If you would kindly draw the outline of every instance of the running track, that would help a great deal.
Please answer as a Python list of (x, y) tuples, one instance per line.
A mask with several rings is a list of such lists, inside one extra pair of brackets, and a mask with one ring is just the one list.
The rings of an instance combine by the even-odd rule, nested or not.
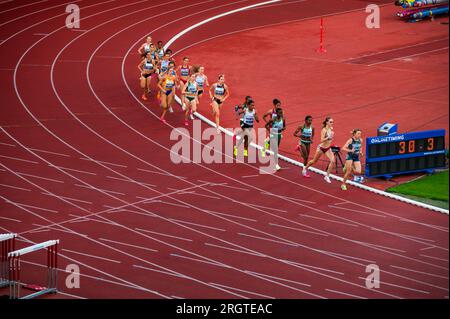
[[(19, 233), (23, 241), (36, 242), (57, 238), (62, 240), (61, 272), (69, 264), (79, 264), (83, 280), (80, 289), (71, 290), (64, 288), (64, 277), (60, 276), (61, 297), (90, 298), (406, 298), (448, 298), (448, 216), (432, 212), (355, 189), (343, 194), (338, 187), (328, 187), (318, 177), (306, 185), (298, 176), (297, 169), (288, 165), (276, 176), (258, 175), (258, 167), (244, 164), (224, 165), (185, 164), (173, 165), (169, 158), (171, 126), (162, 127), (157, 119), (159, 108), (151, 103), (143, 105), (136, 98), (136, 45), (148, 32), (156, 39), (167, 40), (180, 31), (211, 16), (253, 4), (259, 1), (170, 1), (109, 1), (73, 1), (81, 5), (81, 30), (72, 31), (65, 29), (65, 1), (28, 2), (17, 1), (0, 4), (0, 32), (2, 104), (0, 148), (1, 231)], [(272, 16), (272, 5), (239, 13), (249, 19), (234, 19), (229, 28), (247, 27), (262, 20), (268, 24), (310, 16), (363, 8), (362, 1), (340, 1), (325, 8), (322, 1), (304, 1), (306, 8), (301, 14), (288, 8), (298, 5), (299, 1), (283, 1), (279, 6), (287, 14)], [(382, 271), (380, 290), (365, 288), (366, 266), (375, 262)], [(169, 125), (179, 126), (182, 122), (181, 112), (169, 119)], [(28, 261), (29, 266), (39, 267), (42, 261), (36, 258)], [(211, 23), (206, 38), (216, 31)], [(185, 47), (182, 37), (175, 46)]]

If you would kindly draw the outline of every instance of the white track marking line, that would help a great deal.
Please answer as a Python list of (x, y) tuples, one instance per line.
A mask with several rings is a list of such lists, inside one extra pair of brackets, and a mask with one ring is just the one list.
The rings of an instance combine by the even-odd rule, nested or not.
[(247, 203), (248, 205), (252, 207), (261, 208), (272, 211), (284, 213), (288, 213), (288, 211), (280, 209), (273, 208), (268, 206), (264, 206), (251, 203)]
[(206, 195), (198, 193), (195, 191), (187, 191), (179, 194), (182, 195), (193, 195), (201, 197), (209, 198), (212, 199), (219, 200), (222, 198), (215, 196)]
[(102, 189), (101, 188), (97, 188), (86, 186), (87, 185), (74, 184), (74, 186), (86, 189), (90, 189), (96, 191), (97, 189), (101, 189), (103, 191), (107, 193), (111, 193), (113, 194), (125, 196), (126, 194), (114, 191)]
[(285, 226), (273, 223), (268, 223), (268, 225), (277, 227), (289, 229), (298, 231), (303, 232), (314, 234), (316, 235), (328, 237), (328, 235), (326, 234), (315, 232), (310, 231), (301, 229), (298, 228)]
[(184, 238), (176, 236), (166, 234), (152, 231), (140, 228), (134, 228), (138, 231), (149, 233), (155, 234), (166, 237), (177, 239), (179, 240), (193, 242), (193, 240), (192, 239)]
[[(71, 235), (80, 236), (84, 238), (89, 237), (85, 234), (84, 234), (68, 229), (70, 230), (64, 230), (69, 228), (63, 228), (65, 229), (53, 227), (45, 225), (41, 225), (36, 223), (31, 224), (34, 226), (37, 226), (43, 229), (46, 229), (54, 231), (59, 232), (67, 233)], [(32, 230), (35, 231), (37, 230)]]
[(74, 217), (75, 217), (78, 219), (69, 223), (89, 222), (95, 222), (109, 225), (110, 226), (116, 226), (114, 223), (110, 222), (104, 222), (106, 221), (90, 218), (85, 218), (82, 216), (71, 214), (68, 215)]
[(63, 198), (67, 200), (72, 201), (88, 204), (92, 205), (93, 203), (91, 202), (78, 199), (64, 196), (60, 196), (60, 195), (53, 194), (46, 192), (41, 192), (41, 194), (48, 196), (49, 196), (57, 198)]
[(328, 269), (320, 267), (310, 265), (301, 263), (288, 260), (282, 259), (280, 260), (284, 260), (286, 263), (291, 264), (302, 266), (302, 267), (315, 269), (323, 271), (340, 275), (344, 276), (345, 275), (344, 273), (333, 270)]
[(48, 165), (52, 167), (58, 168), (65, 171), (71, 171), (79, 173), (81, 173), (89, 175), (96, 176), (97, 174), (92, 172), (82, 171), (84, 170), (79, 170), (71, 168), (63, 167), (62, 166)]
[(143, 266), (137, 265), (133, 265), (133, 267), (137, 268), (151, 271), (160, 273), (171, 276), (184, 279), (189, 279), (184, 276), (176, 273), (169, 272), (156, 269)]
[(215, 262), (207, 261), (196, 258), (189, 257), (174, 253), (171, 253), (170, 256), (181, 258), (185, 259), (202, 263), (208, 264), (219, 267), (224, 268), (230, 269), (232, 268), (224, 264), (217, 262)]
[(38, 36), (46, 36), (49, 34), (45, 33), (33, 33), (33, 35)]
[(447, 50), (450, 48), (448, 47), (444, 47), (446, 48), (434, 49), (436, 50), (431, 50), (424, 52), (411, 55), (404, 56), (402, 57), (394, 58), (383, 61), (378, 62), (371, 64), (368, 65), (369, 67), (385, 63), (397, 60), (401, 60), (407, 58), (418, 56), (429, 53), (437, 52), (440, 51)]
[(62, 183), (60, 184), (64, 183), (64, 181), (52, 179), (39, 176), (17, 172), (19, 175), (24, 176), (30, 177), (43, 180), (49, 181), (57, 183)]
[(88, 298), (72, 294), (67, 293), (65, 292), (61, 292), (63, 291), (58, 290), (58, 294), (64, 295), (70, 297), (72, 297), (76, 299), (88, 299)]
[(351, 255), (342, 254), (325, 250), (320, 250), (319, 248), (319, 250), (327, 253), (332, 255), (336, 255), (339, 256), (356, 260), (362, 261), (368, 264), (376, 264), (376, 261), (373, 261), (365, 259), (359, 257), (349, 256)]
[(447, 262), (448, 264), (449, 260), (447, 259), (445, 259), (431, 256), (427, 255), (420, 254), (420, 256), (433, 259)]
[(263, 191), (260, 193), (264, 195), (278, 197), (282, 199), (288, 199), (290, 200), (298, 203), (299, 202), (303, 203), (312, 204), (314, 205), (318, 203), (310, 201), (307, 200), (304, 200), (296, 198), (294, 198), (286, 196), (278, 195), (270, 193), (266, 191)]
[(9, 188), (19, 190), (31, 192), (31, 190), (29, 189), (18, 187), (10, 185), (4, 184), (0, 184), (0, 186)]
[(428, 239), (423, 238), (411, 235), (404, 234), (393, 232), (387, 231), (374, 227), (371, 228), (376, 231), (380, 231), (385, 233), (392, 234), (401, 235), (399, 236), (404, 237), (416, 239), (431, 242), (435, 242), (434, 240)]
[(300, 217), (305, 217), (315, 219), (326, 221), (328, 222), (340, 224), (355, 227), (359, 227), (358, 225), (354, 224), (347, 223), (333, 220), (327, 219), (322, 218), (305, 214), (299, 214)]
[(153, 174), (161, 175), (170, 177), (174, 177), (177, 178), (186, 179), (186, 177), (178, 176), (176, 176), (172, 174), (159, 172), (151, 170), (144, 169), (140, 168), (137, 168), (138, 171), (141, 171)]
[(80, 255), (97, 259), (105, 261), (107, 261), (120, 264), (122, 262), (115, 260), (114, 260), (107, 258), (102, 257), (95, 255), (88, 254), (72, 250), (64, 249), (61, 250), (64, 251), (71, 253)]
[[(41, 1), (37, 1), (30, 3), (19, 6), (16, 6), (12, 8), (1, 11), (0, 10), (0, 14), (15, 10), (21, 9), (26, 7), (30, 6), (44, 2), (46, 2), (49, 0), (39, 0)], [(0, 3), (0, 4), (4, 4), (6, 3), (13, 2), (13, 0), (6, 0), (1, 2)], [(37, 11), (37, 12), (44, 11), (46, 10), (39, 10), (41, 11)], [(58, 5), (60, 6), (64, 5), (62, 4)], [(26, 16), (28, 16), (27, 14)]]
[(305, 283), (292, 280), (291, 280), (284, 278), (273, 276), (262, 273), (252, 271), (248, 271), (246, 272), (256, 274), (261, 276), (270, 278), (275, 279), (282, 281), (288, 282), (300, 285), (302, 286), (311, 287), (311, 285)]
[(39, 162), (28, 160), (20, 158), (7, 156), (1, 155), (0, 156), (2, 158), (4, 158), (18, 161), (30, 163), (35, 164), (39, 164)]
[(13, 144), (0, 142), (0, 145), (12, 147), (16, 147), (17, 146)]
[(420, 251), (431, 250), (429, 249), (433, 249), (436, 247), (430, 247), (432, 246), (429, 247), (421, 248)]
[(257, 220), (245, 217), (242, 217), (228, 214), (222, 213), (215, 211), (208, 210), (207, 212), (219, 215), (221, 215), (233, 218), (240, 219), (253, 222), (257, 222)]
[(341, 202), (339, 202), (334, 204), (334, 206), (338, 206), (342, 205), (351, 204), (351, 202), (345, 201)]
[[(381, 285), (385, 285), (394, 287), (407, 290), (416, 292), (424, 294), (430, 294), (430, 292), (416, 289), (399, 285), (394, 284), (390, 283), (387, 282), (383, 280), (382, 282), (374, 280), (374, 283), (377, 283)], [(368, 278), (362, 277), (357, 277), (360, 279), (365, 280)]]
[(39, 68), (42, 67), (46, 68), (51, 67), (51, 65), (41, 64), (22, 64), (23, 67), (35, 67)]
[(108, 162), (96, 160), (92, 160), (88, 158), (81, 157), (80, 159), (83, 160), (93, 162), (98, 162), (104, 164), (113, 166), (118, 167), (127, 168), (127, 166), (125, 165), (119, 164)]
[[(110, 176), (106, 176), (107, 178), (123, 181), (133, 183), (135, 183), (135, 181), (131, 181), (123, 178), (121, 178)], [(152, 188), (156, 188), (159, 186), (155, 185), (141, 182), (137, 182), (143, 185), (144, 185), (148, 186)]]
[(370, 243), (365, 242), (357, 240), (353, 240), (356, 242), (361, 244), (365, 246), (372, 246), (377, 247), (388, 250), (395, 251), (401, 253), (406, 253), (406, 251), (394, 248), (389, 247), (376, 244)]
[(263, 259), (264, 255), (256, 252), (251, 252), (243, 250), (231, 248), (214, 244), (209, 243), (205, 242), (204, 245), (227, 250), (238, 252), (255, 256), (262, 257)]
[(240, 177), (245, 179), (248, 178), (260, 177), (260, 175), (250, 175), (246, 176), (244, 176)]
[(51, 151), (39, 149), (33, 148), (29, 148), (32, 150), (37, 152), (49, 154), (54, 155), (65, 157), (72, 157), (69, 155), (65, 154)]
[(140, 249), (152, 252), (158, 252), (160, 251), (151, 248), (139, 246), (127, 243), (116, 241), (108, 239), (103, 238), (99, 238), (99, 240), (109, 242), (118, 244), (126, 246)]
[[(153, 200), (149, 202), (143, 202), (147, 204), (152, 203), (160, 203), (172, 206), (184, 208), (190, 208), (190, 207), (185, 205), (179, 204), (177, 204), (161, 200)], [(135, 197), (139, 198), (138, 196)], [(182, 194), (181, 192), (180, 194)], [(145, 199), (144, 197), (143, 199)]]
[(0, 215), (0, 219), (8, 220), (10, 221), (19, 222), (17, 223), (23, 222), (17, 219), (9, 218), (1, 216)]
[(265, 295), (250, 291), (245, 290), (232, 287), (216, 283), (212, 282), (209, 283), (212, 284), (212, 285), (221, 287), (226, 288), (240, 292), (245, 293), (259, 297), (263, 298), (272, 299), (276, 299), (276, 298), (269, 296)]
[(242, 191), (250, 191), (249, 189), (238, 187), (227, 185), (229, 183), (221, 183), (207, 182), (202, 180), (198, 180), (198, 182), (207, 183), (209, 183), (211, 187), (212, 186), (218, 186), (227, 188), (234, 189)]
[(339, 291), (330, 289), (324, 289), (327, 291), (338, 294), (349, 297), (353, 297), (359, 299), (368, 299), (367, 297), (363, 297), (351, 294), (344, 292)]
[(182, 299), (180, 300), (185, 299), (187, 299), (182, 297), (181, 297), (173, 295), (171, 297), (174, 299)]
[(204, 225), (196, 223), (186, 221), (172, 218), (169, 218), (169, 220), (170, 220), (186, 224), (191, 225), (192, 225), (209, 229), (225, 232), (227, 230), (214, 227)]
[(357, 210), (347, 208), (343, 207), (340, 207), (332, 205), (328, 205), (328, 207), (342, 210), (350, 212), (354, 212), (360, 214), (370, 215), (383, 218), (387, 218), (387, 216), (383, 215), (376, 214), (374, 213), (370, 213)]
[(393, 265), (390, 265), (390, 267), (398, 269), (401, 269), (407, 271), (416, 273), (423, 274), (434, 277), (446, 279), (448, 280), (450, 278), (446, 276), (443, 276), (426, 272), (415, 270), (408, 268), (401, 267)]
[(268, 241), (285, 245), (296, 247), (298, 247), (298, 245), (296, 244), (285, 242), (277, 240), (261, 237), (247, 234), (243, 233), (238, 233), (238, 235), (253, 238)]
[(4, 201), (13, 205), (36, 209), (52, 213), (59, 213), (59, 212), (55, 210), (45, 209), (47, 208), (38, 207), (21, 203), (14, 201), (8, 199), (3, 197)]

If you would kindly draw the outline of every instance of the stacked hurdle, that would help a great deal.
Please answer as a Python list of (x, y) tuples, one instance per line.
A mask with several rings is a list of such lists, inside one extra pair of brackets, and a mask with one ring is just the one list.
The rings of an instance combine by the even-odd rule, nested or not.
[(0, 234), (0, 288), (5, 287), (9, 285), (9, 275), (8, 254), (15, 250), (15, 242), (17, 235), (12, 233), (8, 234)]
[[(22, 249), (10, 252), (7, 255), (7, 262), (9, 278), (8, 283), (9, 283), (10, 299), (31, 299), (44, 294), (57, 293), (57, 266), (58, 248), (59, 240), (51, 240), (46, 242), (27, 247)], [(26, 284), (21, 282), (20, 273), (21, 268), (20, 265), (21, 256), (37, 251), (47, 249), (47, 287), (42, 287), (35, 285)], [(33, 293), (20, 298), (21, 287), (22, 287), (36, 291)]]

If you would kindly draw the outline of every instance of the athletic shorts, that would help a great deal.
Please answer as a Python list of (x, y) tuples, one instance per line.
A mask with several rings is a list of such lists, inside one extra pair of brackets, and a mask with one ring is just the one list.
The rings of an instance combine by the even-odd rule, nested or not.
[(324, 148), (320, 146), (318, 146), (318, 149), (324, 153), (324, 154), (328, 152), (331, 148), (331, 146), (330, 146), (326, 148)]
[(347, 156), (346, 160), (350, 160), (354, 162), (360, 162), (359, 154), (348, 153)]
[(146, 79), (152, 76), (153, 74), (154, 73), (150, 73), (148, 74), (142, 74), (142, 76)]
[(194, 101), (195, 99), (195, 97), (186, 96), (186, 99), (190, 102)]
[(244, 129), (252, 129), (253, 127), (253, 125), (249, 125), (241, 121), (241, 128)]
[(202, 95), (204, 92), (204, 90), (199, 90), (198, 93), (198, 95)]
[(217, 98), (212, 99), (220, 106), (220, 105), (224, 102), (219, 99)]

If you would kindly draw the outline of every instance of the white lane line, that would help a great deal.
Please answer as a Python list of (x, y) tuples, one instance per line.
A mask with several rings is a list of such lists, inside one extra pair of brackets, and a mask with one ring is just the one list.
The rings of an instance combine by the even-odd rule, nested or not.
[(232, 268), (224, 264), (216, 262), (207, 261), (195, 258), (189, 257), (174, 253), (169, 254), (174, 257), (182, 258), (185, 259), (194, 261), (203, 263), (208, 264), (219, 267), (226, 268)]
[(50, 232), (50, 229), (42, 229), (38, 230), (30, 231), (30, 233), (39, 233), (46, 232)]
[(431, 256), (427, 255), (420, 254), (420, 256), (428, 258), (437, 260), (444, 261), (448, 263), (450, 261), (447, 259), (445, 259)]
[(64, 157), (71, 157), (71, 156), (66, 154), (54, 152), (46, 150), (31, 148), (28, 149), (38, 152), (43, 153), (44, 153), (48, 154), (61, 156)]
[(431, 246), (429, 247), (422, 248), (419, 250), (423, 251), (433, 249), (435, 249), (435, 247)]
[(358, 210), (351, 209), (343, 207), (333, 206), (335, 205), (328, 205), (328, 207), (342, 210), (352, 212), (354, 212), (360, 215), (361, 214), (370, 215), (379, 217), (384, 218), (385, 218), (388, 216), (365, 212)]
[(261, 194), (268, 196), (272, 196), (283, 199), (288, 199), (295, 202), (298, 202), (310, 204), (318, 204), (315, 202), (306, 200), (302, 200), (302, 199), (285, 196), (274, 194), (269, 193), (265, 191), (261, 191)]
[[(377, 283), (381, 286), (383, 286), (385, 285), (394, 287), (402, 289), (416, 292), (424, 294), (430, 294), (430, 292), (416, 289), (399, 285), (394, 284), (384, 281), (380, 282), (380, 281), (375, 280), (372, 282)], [(362, 277), (357, 277), (365, 281), (368, 278)]]
[(257, 222), (257, 220), (249, 218), (238, 216), (222, 213), (216, 211), (206, 210), (206, 212), (214, 214), (221, 215), (233, 218), (240, 219), (253, 222)]
[(125, 165), (119, 164), (108, 162), (96, 160), (94, 159), (92, 160), (88, 158), (80, 157), (81, 161), (82, 160), (93, 162), (98, 162), (104, 164), (113, 166), (118, 167), (127, 168), (127, 166)]
[(16, 205), (20, 207), (24, 207), (36, 209), (52, 213), (60, 213), (57, 211), (48, 209), (40, 207), (38, 207), (21, 203), (10, 200), (3, 197), (4, 201), (13, 205)]
[(380, 245), (366, 242), (361, 241), (357, 240), (352, 240), (353, 242), (361, 244), (365, 246), (371, 246), (380, 248), (385, 249), (402, 253), (406, 253), (406, 251), (390, 247)]
[(368, 65), (369, 67), (393, 61), (397, 60), (401, 60), (407, 58), (423, 55), (429, 53), (437, 52), (450, 49), (448, 48), (450, 47), (446, 47), (438, 49), (432, 50), (431, 50), (424, 52), (406, 56), (394, 58), (378, 62), (371, 64)]
[[(42, 225), (34, 223), (31, 225), (35, 226), (39, 227), (39, 228), (51, 230), (59, 232), (68, 233), (68, 234), (83, 237), (89, 237), (85, 234), (82, 234), (72, 230), (66, 230), (59, 228), (52, 227), (47, 225)], [(38, 230), (33, 230), (33, 232), (35, 232), (40, 229), (36, 229)], [(31, 230), (30, 232), (32, 232)]]
[(152, 271), (160, 273), (171, 276), (173, 276), (178, 278), (189, 279), (184, 276), (180, 274), (174, 273), (169, 272), (156, 269), (143, 266), (137, 265), (133, 265), (133, 267), (146, 270)]
[[(5, 4), (13, 1), (15, 0), (4, 0), (6, 1), (2, 1), (1, 0), (0, 5), (3, 4)], [(46, 1), (48, 0), (43, 0)], [(14, 7), (13, 9), (15, 9)], [(1, 11), (0, 13), (2, 13)]]
[(174, 221), (181, 223), (192, 225), (209, 229), (225, 232), (227, 230), (214, 227), (204, 225), (190, 222), (185, 221), (171, 218), (169, 218), (169, 220)]
[(348, 204), (352, 204), (351, 203), (347, 201), (342, 201), (344, 202), (340, 202), (333, 204), (336, 206)]
[(264, 255), (257, 253), (241, 250), (227, 247), (214, 244), (209, 243), (205, 242), (204, 245), (222, 249), (229, 250), (241, 253), (247, 254), (264, 258)]
[(360, 227), (357, 225), (348, 223), (332, 220), (322, 218), (314, 216), (303, 214), (299, 214), (299, 216), (304, 217), (315, 219), (321, 220), (334, 223), (350, 226), (355, 227)]
[(23, 67), (43, 67), (48, 68), (46, 67), (51, 67), (51, 65), (41, 64), (22, 64)]
[(118, 226), (112, 222), (107, 222), (102, 220), (90, 218), (82, 216), (71, 214), (69, 214), (69, 216), (78, 218), (76, 219), (78, 220), (74, 220), (68, 223), (91, 222), (89, 221), (94, 222), (110, 225), (108, 226)]
[(33, 35), (40, 36), (47, 36), (50, 34), (46, 33), (33, 33)]
[(240, 177), (245, 179), (248, 178), (260, 177), (260, 175), (246, 175), (248, 176), (244, 176)]
[(188, 195), (193, 195), (201, 197), (209, 198), (212, 199), (219, 200), (222, 198), (215, 196), (201, 194), (195, 191), (185, 191), (187, 192), (178, 193), (181, 195), (187, 194)]
[(345, 275), (344, 273), (328, 269), (319, 267), (306, 264), (301, 263), (288, 260), (280, 259), (283, 261), (289, 264), (292, 264), (301, 266), (305, 268), (309, 268), (323, 271), (336, 274), (343, 275), (341, 276)]
[(249, 206), (254, 207), (260, 208), (273, 211), (285, 213), (288, 213), (288, 211), (274, 208), (266, 206), (262, 206), (260, 205), (247, 203)]
[(284, 278), (273, 276), (262, 273), (251, 271), (246, 271), (247, 273), (254, 274), (265, 277), (278, 280), (292, 283), (304, 286), (311, 287), (311, 285), (301, 282), (291, 280)]
[(69, 197), (62, 196), (58, 195), (50, 194), (52, 193), (40, 192), (44, 195), (53, 197), (58, 198), (62, 198), (71, 201), (73, 201), (88, 204), (92, 205), (93, 203), (91, 202), (82, 200)]
[(185, 298), (173, 295), (171, 297), (174, 299), (187, 299)]
[(197, 181), (203, 183), (207, 183), (211, 184), (208, 186), (215, 186), (227, 188), (234, 189), (242, 191), (250, 191), (249, 189), (233, 186), (228, 185), (228, 183), (219, 183), (209, 182), (201, 180), (199, 180)]
[(35, 164), (39, 164), (39, 162), (23, 159), (22, 158), (12, 157), (1, 155), (0, 156), (2, 158), (10, 159), (14, 160), (24, 162)]
[(149, 233), (155, 234), (166, 237), (177, 239), (185, 241), (193, 242), (193, 240), (186, 238), (179, 237), (162, 233), (152, 231), (144, 229), (139, 228), (135, 228), (135, 230), (136, 230)]
[(328, 235), (326, 234), (310, 231), (293, 227), (285, 226), (273, 223), (269, 223), (270, 226), (278, 227), (283, 228), (294, 230), (298, 231), (303, 232), (314, 234), (316, 235), (328, 237)]
[(245, 293), (259, 297), (270, 299), (276, 299), (276, 298), (269, 296), (265, 295), (250, 291), (240, 289), (224, 285), (212, 282), (209, 283), (209, 284), (220, 287), (229, 289), (240, 292)]
[(165, 201), (161, 200), (154, 200), (148, 201), (148, 197), (142, 197), (136, 196), (136, 198), (146, 200), (143, 203), (145, 204), (158, 203), (164, 204), (177, 207), (184, 208), (189, 208), (191, 207), (182, 204), (178, 204)]
[(347, 293), (335, 290), (329, 289), (324, 289), (327, 291), (338, 294), (349, 297), (351, 297), (359, 299), (368, 299), (367, 297), (363, 297)]
[(0, 146), (1, 145), (12, 147), (16, 147), (17, 146), (13, 144), (0, 142)]
[(10, 221), (19, 222), (17, 223), (23, 222), (17, 219), (9, 218), (1, 216), (0, 215), (0, 219), (8, 220)]
[(107, 176), (107, 178), (123, 181), (131, 183), (137, 183), (153, 188), (157, 188), (157, 185), (150, 184), (141, 182), (140, 181), (130, 180), (122, 178), (115, 177), (111, 176)]
[(325, 250), (318, 249), (318, 251), (328, 254), (342, 257), (362, 261), (368, 264), (376, 264), (376, 261), (373, 261), (357, 257), (347, 255), (338, 253)]
[(76, 299), (89, 299), (81, 296), (75, 295), (60, 291), (61, 290), (58, 290), (58, 294), (68, 296), (68, 297), (72, 297)]
[(76, 251), (66, 249), (62, 249), (62, 251), (66, 251), (67, 252), (84, 256), (94, 258), (101, 260), (107, 261), (120, 264), (122, 262), (114, 260), (107, 258), (102, 257), (95, 255), (88, 254)]
[(107, 190), (99, 188), (93, 187), (88, 186), (79, 184), (74, 184), (74, 186), (86, 189), (96, 190), (100, 190), (105, 192), (107, 193), (111, 193), (113, 194), (125, 196), (126, 194), (114, 191)]
[(62, 170), (72, 171), (75, 172), (91, 175), (95, 176), (98, 174), (94, 173), (81, 170), (79, 170), (71, 168), (64, 167), (60, 166), (50, 165), (49, 166), (58, 168)]
[(248, 237), (262, 240), (287, 245), (289, 246), (298, 247), (298, 246), (299, 245), (286, 242), (275, 240), (267, 238), (256, 236), (251, 235), (243, 233), (238, 233), (238, 235)]
[(0, 186), (1, 186), (13, 189), (25, 191), (31, 192), (31, 190), (29, 189), (18, 187), (10, 185), (4, 184), (0, 184)]
[(121, 242), (108, 239), (103, 238), (99, 238), (99, 240), (109, 242), (118, 244), (126, 246), (140, 249), (152, 252), (158, 252), (160, 251), (150, 248), (144, 247), (131, 244)]
[(64, 181), (52, 179), (44, 177), (28, 174), (18, 172), (16, 173), (22, 176), (25, 176), (34, 178), (44, 180), (53, 182), (58, 183), (64, 183)]
[[(414, 236), (412, 235), (403, 234), (395, 232), (392, 232), (388, 231), (373, 227), (372, 227), (369, 229), (385, 233), (397, 235), (401, 237), (403, 237), (420, 240), (431, 242), (435, 242), (434, 240), (428, 239), (423, 238)], [(423, 243), (426, 244), (428, 243)]]
[(401, 269), (407, 271), (416, 273), (423, 274), (434, 277), (446, 279), (448, 280), (449, 278), (450, 277), (434, 274), (427, 272), (426, 272), (415, 270), (408, 268), (401, 267), (393, 265), (390, 265), (390, 267), (398, 269)]
[(177, 178), (186, 179), (186, 177), (172, 175), (167, 173), (160, 172), (146, 169), (137, 168), (138, 171), (141, 171), (153, 174), (161, 175), (171, 177)]

